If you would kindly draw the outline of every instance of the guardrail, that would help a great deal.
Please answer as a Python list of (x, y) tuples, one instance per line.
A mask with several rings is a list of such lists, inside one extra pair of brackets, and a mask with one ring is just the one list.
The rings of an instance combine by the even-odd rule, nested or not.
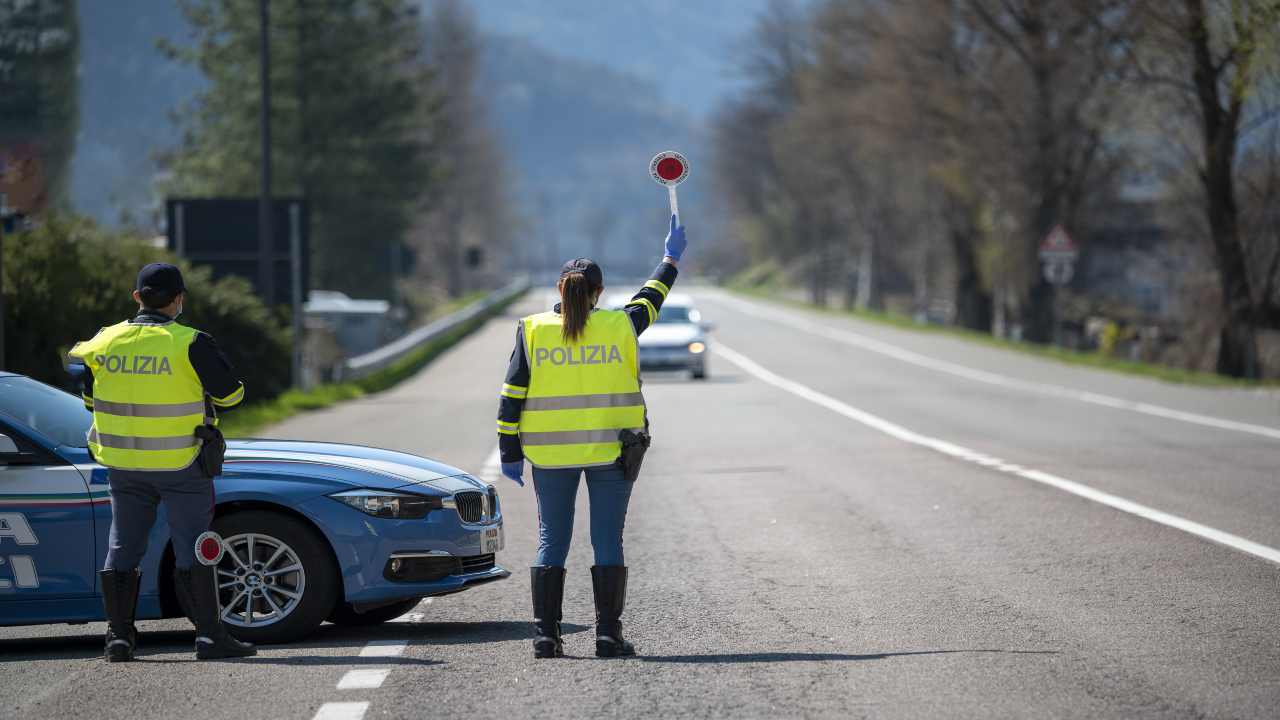
[(416, 329), (382, 347), (361, 355), (349, 358), (342, 365), (340, 371), (342, 381), (358, 380), (388, 366), (429, 342), (486, 313), (496, 306), (511, 300), (530, 288), (529, 278), (521, 278), (454, 313)]

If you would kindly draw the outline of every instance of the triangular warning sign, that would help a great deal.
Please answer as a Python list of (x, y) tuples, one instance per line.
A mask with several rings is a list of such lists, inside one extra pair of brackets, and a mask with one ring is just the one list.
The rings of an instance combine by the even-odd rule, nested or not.
[(1078, 248), (1075, 242), (1060, 224), (1054, 226), (1042, 241), (1039, 250), (1041, 257), (1074, 258), (1078, 253)]

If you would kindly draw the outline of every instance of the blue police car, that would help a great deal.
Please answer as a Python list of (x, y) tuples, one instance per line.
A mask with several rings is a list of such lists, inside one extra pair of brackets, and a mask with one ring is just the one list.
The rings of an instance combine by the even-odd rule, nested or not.
[[(350, 445), (268, 440), (230, 441), (223, 475), (217, 477), (214, 529), (223, 537), (226, 552), (216, 571), (223, 618), (235, 636), (253, 642), (285, 642), (303, 637), (327, 619), (338, 624), (371, 625), (402, 615), (424, 597), (455, 593), (511, 575), (494, 561), (503, 544), (502, 516), (495, 488), (451, 466), (410, 454)], [(91, 418), (79, 398), (21, 375), (0, 372), (0, 625), (95, 622), (104, 618), (96, 574), (104, 560), (111, 517), (106, 468), (94, 463), (84, 445)], [(182, 617), (173, 587), (173, 556), (162, 507), (142, 571), (138, 619)]]

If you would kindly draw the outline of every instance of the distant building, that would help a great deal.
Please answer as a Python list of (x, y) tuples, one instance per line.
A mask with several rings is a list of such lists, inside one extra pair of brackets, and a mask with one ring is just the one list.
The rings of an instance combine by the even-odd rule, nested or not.
[(308, 328), (322, 327), (329, 331), (344, 356), (351, 357), (371, 351), (393, 340), (397, 335), (398, 328), (392, 317), (389, 301), (374, 299), (353, 299), (340, 291), (312, 290), (304, 304), (304, 311)]

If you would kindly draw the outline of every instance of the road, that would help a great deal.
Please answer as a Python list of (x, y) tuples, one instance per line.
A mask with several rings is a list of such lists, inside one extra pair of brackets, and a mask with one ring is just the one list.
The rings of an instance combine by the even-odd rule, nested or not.
[[(491, 475), (505, 501), (507, 548), (498, 559), (514, 571), (513, 579), (422, 604), (400, 621), (360, 632), (326, 626), (308, 643), (270, 649), (247, 661), (195, 665), (189, 657), (190, 630), (181, 622), (143, 622), (143, 663), (109, 667), (98, 661), (101, 626), (0, 629), (0, 716), (109, 718), (350, 717), (1278, 717), (1280, 709), (1280, 396), (1276, 392), (1185, 387), (1069, 366), (932, 333), (918, 333), (743, 300), (709, 290), (698, 293), (705, 315), (718, 324), (709, 381), (657, 375), (645, 383), (656, 440), (633, 498), (626, 538), (632, 582), (625, 622), (641, 658), (594, 659), (585, 491), (581, 497), (565, 607), (568, 660), (535, 662), (530, 656), (527, 572), (534, 550), (536, 518), (532, 492)], [(270, 435), (361, 443), (425, 453), (478, 472), (492, 461), (496, 398), (518, 315), (545, 307), (545, 298), (533, 296), (388, 393), (294, 418)]]

